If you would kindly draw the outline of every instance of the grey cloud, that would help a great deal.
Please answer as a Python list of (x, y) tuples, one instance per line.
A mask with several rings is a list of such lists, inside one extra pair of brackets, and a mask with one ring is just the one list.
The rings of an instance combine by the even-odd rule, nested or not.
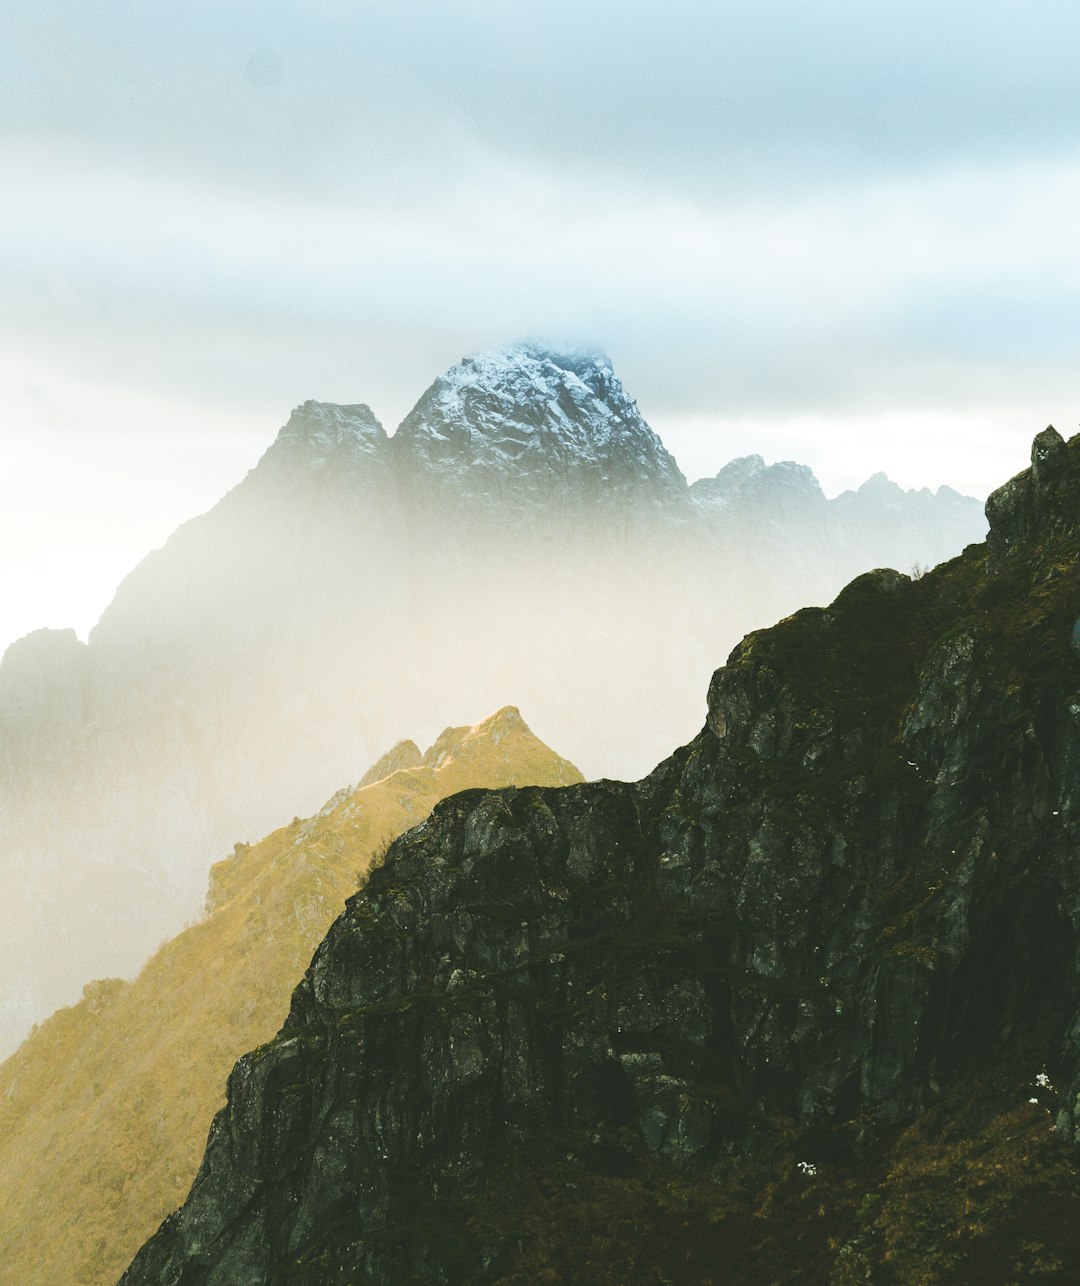
[(584, 4), (550, 0), (543, 7), (505, 0), (413, 0), (409, 3), (210, 5), (190, 2), (151, 8), (133, 3), (32, 5), (16, 0), (0, 86), (0, 99), (8, 125), (68, 133), (89, 143), (270, 184), (308, 183), (352, 191), (453, 182), (456, 168), (488, 153), (587, 180), (597, 173), (628, 176), (636, 183), (699, 192), (736, 193), (830, 182), (847, 173), (938, 164), (960, 153), (972, 158), (1052, 151), (1073, 143), (1080, 120), (1073, 55), (1080, 42), (1080, 10), (1049, 0), (1019, 5), (837, 2), (699, 3), (632, 0)]

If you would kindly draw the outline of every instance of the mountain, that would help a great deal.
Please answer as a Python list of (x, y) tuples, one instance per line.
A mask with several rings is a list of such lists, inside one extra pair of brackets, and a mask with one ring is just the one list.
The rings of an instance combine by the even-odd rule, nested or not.
[(1067, 444), (1050, 428), (1035, 439), (1031, 468), (989, 498), (989, 541), (917, 578), (882, 569), (855, 578), (827, 608), (808, 608), (743, 640), (711, 681), (705, 727), (641, 782), (472, 793), (445, 801), (394, 845), (315, 951), (279, 1036), (236, 1064), (192, 1191), (123, 1275), (123, 1286), (294, 1283), (696, 1283), (1003, 1283), (1080, 1277), (1080, 1041), (1080, 890), (1075, 873), (1080, 820), (1080, 435)]
[(505, 708), (474, 727), (446, 729), (423, 756), (413, 742), (401, 743), (376, 763), (356, 789), (343, 788), (315, 816), (284, 826), (256, 845), (242, 844), (212, 868), (205, 916), (158, 950), (133, 982), (108, 979), (88, 984), (79, 1003), (50, 1017), (0, 1069), (0, 1282), (7, 1286), (111, 1286), (140, 1245), (189, 1189), (229, 1069), (240, 1053), (272, 1037), (286, 1013), (292, 986), (348, 895), (391, 839), (426, 817), (437, 801), (460, 790), (516, 784), (559, 785), (580, 781), (580, 774), (533, 736), (515, 708)]
[(466, 358), (433, 382), (392, 438), (404, 474), (423, 496), (423, 506), (448, 502), (457, 508), (494, 514), (501, 523), (534, 522), (555, 510), (571, 522), (595, 517), (590, 508), (621, 510), (640, 518), (654, 508), (668, 515), (688, 509), (686, 483), (674, 460), (641, 415), (603, 354), (555, 353), (531, 344)]
[[(825, 581), (843, 567), (846, 580), (871, 567), (894, 567), (907, 573), (916, 568), (924, 570), (952, 556), (985, 533), (973, 523), (973, 501), (948, 487), (905, 491), (879, 472), (857, 489), (828, 500), (809, 467), (788, 461), (767, 465), (759, 454), (730, 461), (714, 478), (697, 480), (689, 490), (716, 546), (741, 550), (737, 572), (746, 594), (753, 599), (768, 598), (778, 617), (805, 604), (792, 602), (791, 591), (795, 585), (804, 585), (809, 600), (825, 589)], [(830, 581), (824, 601), (840, 586)]]
[(435, 382), (390, 438), (367, 406), (304, 403), (292, 415), (254, 469), (210, 511), (186, 523), (127, 576), (85, 646), (69, 632), (39, 631), (9, 648), (0, 666), (0, 895), (8, 912), (0, 949), (0, 1053), (9, 1051), (34, 1020), (75, 999), (88, 977), (130, 974), (158, 944), (198, 912), (210, 860), (237, 837), (264, 834), (286, 809), (308, 813), (403, 731), (423, 740), (513, 698), (586, 774), (640, 775), (672, 743), (688, 738), (700, 721), (700, 696), (716, 658), (746, 632), (810, 601), (826, 602), (852, 576), (879, 561), (905, 569), (954, 553), (986, 530), (979, 504), (951, 493), (903, 492), (887, 483), (827, 502), (805, 467), (738, 463), (709, 484), (688, 485), (604, 357), (518, 346), (462, 361)]

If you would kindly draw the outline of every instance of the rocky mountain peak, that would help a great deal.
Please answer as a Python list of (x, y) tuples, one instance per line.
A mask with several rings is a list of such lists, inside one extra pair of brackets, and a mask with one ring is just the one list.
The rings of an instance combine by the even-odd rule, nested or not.
[(86, 649), (73, 629), (59, 629), (44, 628), (35, 630), (11, 643), (0, 658), (0, 672), (5, 678), (23, 674), (30, 677), (42, 667), (48, 668), (57, 661), (66, 662), (74, 655), (79, 655)]
[(293, 410), (289, 418), (250, 476), (262, 478), (269, 476), (294, 479), (299, 475), (347, 479), (354, 484), (357, 475), (389, 476), (391, 470), (389, 440), (380, 422), (366, 404), (338, 405), (309, 399)]
[(423, 754), (414, 740), (408, 739), (397, 742), (391, 749), (381, 756), (361, 778), (356, 788), (362, 788), (391, 776), (396, 772), (416, 767), (423, 762)]
[(467, 357), (435, 380), (403, 422), (393, 439), (403, 471), (426, 473), (439, 491), (471, 500), (484, 496), (514, 503), (561, 497), (568, 499), (661, 498), (683, 495), (687, 487), (676, 463), (644, 419), (604, 355), (585, 352), (563, 352), (526, 343)]
[(902, 494), (902, 490), (899, 485), (892, 481), (884, 471), (877, 471), (857, 488), (860, 493), (870, 496), (894, 496)]
[(1048, 537), (1076, 523), (1076, 496), (1080, 490), (1080, 434), (1067, 443), (1051, 424), (1036, 436), (1031, 448), (1031, 466), (988, 496), (985, 510), (990, 529), (987, 540), (989, 565), (996, 568), (1018, 547), (1027, 543), (1035, 533)]
[(424, 755), (422, 762), (433, 768), (439, 768), (452, 759), (468, 759), (478, 752), (487, 753), (492, 747), (497, 747), (508, 738), (530, 738), (534, 735), (515, 706), (504, 706), (476, 725), (445, 728)]
[(769, 516), (825, 506), (825, 498), (817, 478), (809, 467), (792, 461), (781, 461), (768, 466), (758, 453), (732, 460), (713, 477), (697, 480), (690, 489), (691, 497), (712, 517), (729, 511), (735, 512), (751, 506), (758, 515)]
[(548, 348), (533, 343), (506, 346), (467, 356), (437, 378), (425, 396), (434, 393), (439, 403), (449, 410), (475, 408), (475, 425), (482, 427), (483, 419), (478, 401), (483, 394), (505, 403), (531, 404), (548, 400), (565, 388), (578, 403), (594, 398), (604, 402), (627, 418), (637, 415), (637, 405), (626, 393), (614, 372), (609, 357), (599, 351)]
[(740, 485), (761, 474), (767, 467), (763, 458), (760, 454), (755, 453), (735, 458), (719, 470), (714, 479), (703, 479), (702, 482), (715, 481), (727, 486), (733, 486)]
[(88, 647), (78, 639), (74, 629), (46, 629), (34, 631), (10, 644), (0, 660), (0, 727), (7, 720), (43, 715), (47, 711), (66, 718), (74, 714), (78, 706)]
[(391, 501), (396, 489), (391, 441), (368, 404), (336, 404), (309, 399), (292, 410), (289, 418), (247, 477), (225, 497), (211, 516), (222, 511), (231, 518), (238, 507), (254, 506), (257, 511), (267, 500), (273, 505), (288, 504), (299, 517), (305, 501), (345, 513), (362, 514), (364, 507), (356, 505), (357, 499)]
[(293, 410), (288, 422), (279, 432), (277, 443), (308, 449), (316, 459), (323, 459), (342, 447), (370, 451), (379, 451), (388, 438), (381, 424), (366, 404), (340, 405), (309, 400)]

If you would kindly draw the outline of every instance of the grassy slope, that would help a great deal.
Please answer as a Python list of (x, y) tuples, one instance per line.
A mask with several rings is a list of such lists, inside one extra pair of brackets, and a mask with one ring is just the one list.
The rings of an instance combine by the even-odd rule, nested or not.
[(448, 729), (419, 763), (330, 802), (317, 817), (282, 828), (253, 846), (241, 845), (212, 871), (207, 917), (160, 948), (132, 983), (110, 980), (89, 984), (80, 1002), (51, 1016), (0, 1069), (0, 1282), (5, 1286), (67, 1286), (113, 1283), (161, 1220), (183, 1200), (201, 1158), (210, 1121), (223, 1102), (226, 1076), (238, 1056), (273, 1036), (287, 1012), (291, 990), (349, 893), (388, 840), (422, 820), (440, 799), (467, 788), (512, 785), (560, 785), (580, 781), (580, 773), (533, 736), (516, 711), (509, 707), (472, 728)]

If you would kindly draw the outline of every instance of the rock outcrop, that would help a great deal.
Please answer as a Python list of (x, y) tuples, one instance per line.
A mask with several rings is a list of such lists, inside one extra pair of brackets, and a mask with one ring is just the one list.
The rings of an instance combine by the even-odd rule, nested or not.
[(273, 1282), (888, 1282), (933, 1283), (1074, 1280), (1080, 1271), (1075, 1147), (1080, 1140), (1080, 660), (1071, 644), (1080, 604), (1080, 442), (1039, 436), (1031, 468), (990, 501), (991, 541), (916, 579), (881, 569), (859, 576), (826, 608), (809, 608), (743, 640), (711, 681), (706, 727), (643, 781), (462, 794), (399, 840), (317, 949), (278, 1037), (238, 1062), (191, 1195), (135, 1259), (123, 1286), (245, 1286)]

